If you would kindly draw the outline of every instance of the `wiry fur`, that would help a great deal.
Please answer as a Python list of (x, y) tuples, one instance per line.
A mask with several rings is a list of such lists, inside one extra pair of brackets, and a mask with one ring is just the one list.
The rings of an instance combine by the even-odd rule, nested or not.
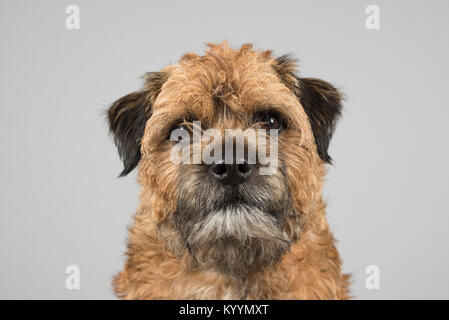
[[(142, 187), (140, 204), (129, 232), (127, 259), (123, 271), (114, 278), (114, 285), (117, 295), (126, 299), (344, 299), (348, 297), (348, 277), (341, 273), (341, 261), (327, 223), (321, 189), (325, 173), (324, 162), (330, 161), (327, 149), (341, 107), (339, 91), (323, 80), (302, 79), (296, 76), (294, 64), (289, 58), (273, 59), (270, 52), (256, 52), (249, 44), (236, 51), (223, 43), (211, 46), (205, 57), (187, 53), (178, 64), (164, 69), (157, 77), (145, 77), (144, 99), (122, 98), (111, 107), (109, 119), (120, 152), (125, 163), (124, 175), (139, 163), (139, 182)], [(170, 161), (170, 151), (173, 143), (166, 139), (173, 127), (184, 119), (198, 119), (208, 128), (249, 128), (257, 125), (252, 120), (257, 113), (266, 109), (274, 110), (283, 116), (286, 127), (279, 135), (279, 169), (273, 176), (255, 176), (246, 183), (233, 188), (220, 185), (209, 179), (204, 165), (176, 165)], [(135, 117), (138, 104), (144, 109), (143, 118)], [(137, 128), (132, 124), (137, 119)], [(140, 126), (145, 121), (144, 131)]]

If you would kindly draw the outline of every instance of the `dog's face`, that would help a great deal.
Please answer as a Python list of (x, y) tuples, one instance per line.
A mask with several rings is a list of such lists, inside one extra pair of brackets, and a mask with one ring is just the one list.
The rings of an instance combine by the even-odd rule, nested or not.
[[(331, 161), (327, 151), (336, 120), (340, 113), (340, 95), (336, 89), (323, 80), (298, 78), (294, 74), (295, 62), (285, 56), (274, 60), (268, 52), (257, 53), (248, 44), (236, 52), (224, 45), (214, 46), (202, 57), (190, 54), (183, 57), (179, 64), (167, 68), (160, 72), (146, 74), (144, 89), (121, 98), (109, 110), (110, 126), (125, 166), (122, 176), (140, 164), (139, 181), (142, 185), (142, 208), (149, 208), (163, 238), (175, 253), (190, 256), (193, 267), (210, 268), (237, 277), (244, 277), (251, 271), (256, 271), (276, 263), (289, 248), (291, 243), (299, 239), (310, 214), (320, 205), (320, 191), (324, 170), (324, 163)], [(193, 160), (195, 151), (203, 155), (205, 149), (212, 146), (215, 159), (206, 163), (204, 159), (179, 163), (173, 160), (173, 148), (180, 143), (175, 138), (187, 137), (188, 159)], [(218, 136), (200, 141), (193, 139), (200, 121), (201, 130), (215, 130)], [(269, 157), (269, 163), (261, 161), (258, 153), (262, 148)], [(239, 155), (237, 149), (238, 140), (243, 145), (243, 153)], [(226, 132), (232, 128), (234, 136), (227, 136)], [(249, 154), (256, 154), (252, 162), (249, 158)], [(268, 173), (261, 174), (262, 170), (269, 167)], [(253, 131), (255, 136), (246, 134)]]

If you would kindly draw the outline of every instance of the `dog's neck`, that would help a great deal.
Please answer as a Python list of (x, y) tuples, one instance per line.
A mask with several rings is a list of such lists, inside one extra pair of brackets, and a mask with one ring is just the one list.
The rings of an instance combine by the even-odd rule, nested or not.
[(255, 273), (249, 273), (244, 280), (210, 269), (192, 267), (192, 260), (186, 251), (182, 252), (172, 240), (176, 231), (161, 227), (154, 219), (150, 208), (141, 206), (134, 218), (135, 222), (129, 231), (128, 258), (123, 272), (116, 277), (114, 283), (117, 294), (122, 297), (132, 299), (191, 299), (257, 299), (346, 298), (347, 290), (347, 277), (342, 275), (340, 258), (334, 244), (334, 239), (329, 230), (323, 204), (311, 214), (300, 238), (291, 246), (289, 251), (275, 264)]

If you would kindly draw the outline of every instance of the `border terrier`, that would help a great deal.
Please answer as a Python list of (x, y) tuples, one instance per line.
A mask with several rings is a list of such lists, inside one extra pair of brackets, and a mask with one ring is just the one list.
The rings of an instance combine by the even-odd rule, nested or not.
[[(141, 186), (140, 203), (130, 229), (124, 269), (114, 278), (113, 285), (118, 297), (127, 299), (348, 299), (349, 276), (342, 273), (341, 260), (328, 225), (321, 193), (327, 163), (332, 162), (327, 149), (341, 111), (342, 94), (328, 82), (313, 78), (303, 78), (296, 75), (296, 61), (288, 55), (274, 58), (271, 51), (257, 51), (248, 43), (236, 51), (224, 42), (217, 45), (211, 45), (203, 56), (190, 53), (184, 55), (178, 63), (145, 75), (142, 89), (120, 98), (108, 110), (109, 127), (125, 167), (119, 176), (125, 176), (138, 166), (138, 181)], [(213, 160), (207, 162), (202, 158), (198, 161), (173, 161), (173, 149), (183, 143), (182, 151), (188, 150), (186, 160), (194, 159), (196, 150), (203, 154), (207, 146), (213, 147)], [(233, 136), (180, 142), (179, 137), (201, 134), (206, 128), (222, 134), (228, 130), (241, 131)], [(270, 148), (268, 160), (276, 165), (270, 174), (260, 174), (264, 166), (258, 152), (252, 162), (247, 155), (253, 150), (266, 149)], [(267, 131), (265, 142), (256, 133), (255, 137), (243, 136), (243, 156), (236, 151), (238, 139), (244, 130)]]

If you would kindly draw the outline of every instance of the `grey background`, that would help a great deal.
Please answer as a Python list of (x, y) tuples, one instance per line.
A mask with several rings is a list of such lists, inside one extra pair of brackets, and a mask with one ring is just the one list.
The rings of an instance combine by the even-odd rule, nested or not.
[[(361, 299), (426, 298), (449, 298), (448, 201), (449, 180), (447, 131), (448, 113), (448, 1), (137, 1), (12, 1), (0, 0), (0, 151), (0, 298), (112, 298), (111, 277), (122, 268), (127, 226), (137, 205), (139, 191), (134, 173), (123, 179), (115, 179), (122, 168), (101, 112), (116, 99), (140, 87), (139, 77), (145, 72), (157, 70), (178, 59), (186, 51), (202, 53), (205, 43), (228, 39), (233, 47), (251, 41), (257, 48), (274, 50), (275, 54), (292, 53), (301, 60), (301, 75), (322, 78), (338, 85), (347, 95), (344, 114), (330, 147), (336, 164), (330, 170), (324, 192), (328, 203), (328, 217), (344, 262), (344, 270), (353, 274), (352, 295)], [(65, 7), (70, 4), (79, 5), (81, 13), (81, 29), (73, 32), (65, 28)], [(381, 12), (381, 29), (372, 31), (365, 29), (365, 7), (370, 4), (379, 5)], [(81, 269), (81, 290), (65, 289), (65, 267), (76, 263)], [(365, 286), (365, 267), (371, 264), (379, 265), (381, 273), (381, 289), (369, 291)]]

